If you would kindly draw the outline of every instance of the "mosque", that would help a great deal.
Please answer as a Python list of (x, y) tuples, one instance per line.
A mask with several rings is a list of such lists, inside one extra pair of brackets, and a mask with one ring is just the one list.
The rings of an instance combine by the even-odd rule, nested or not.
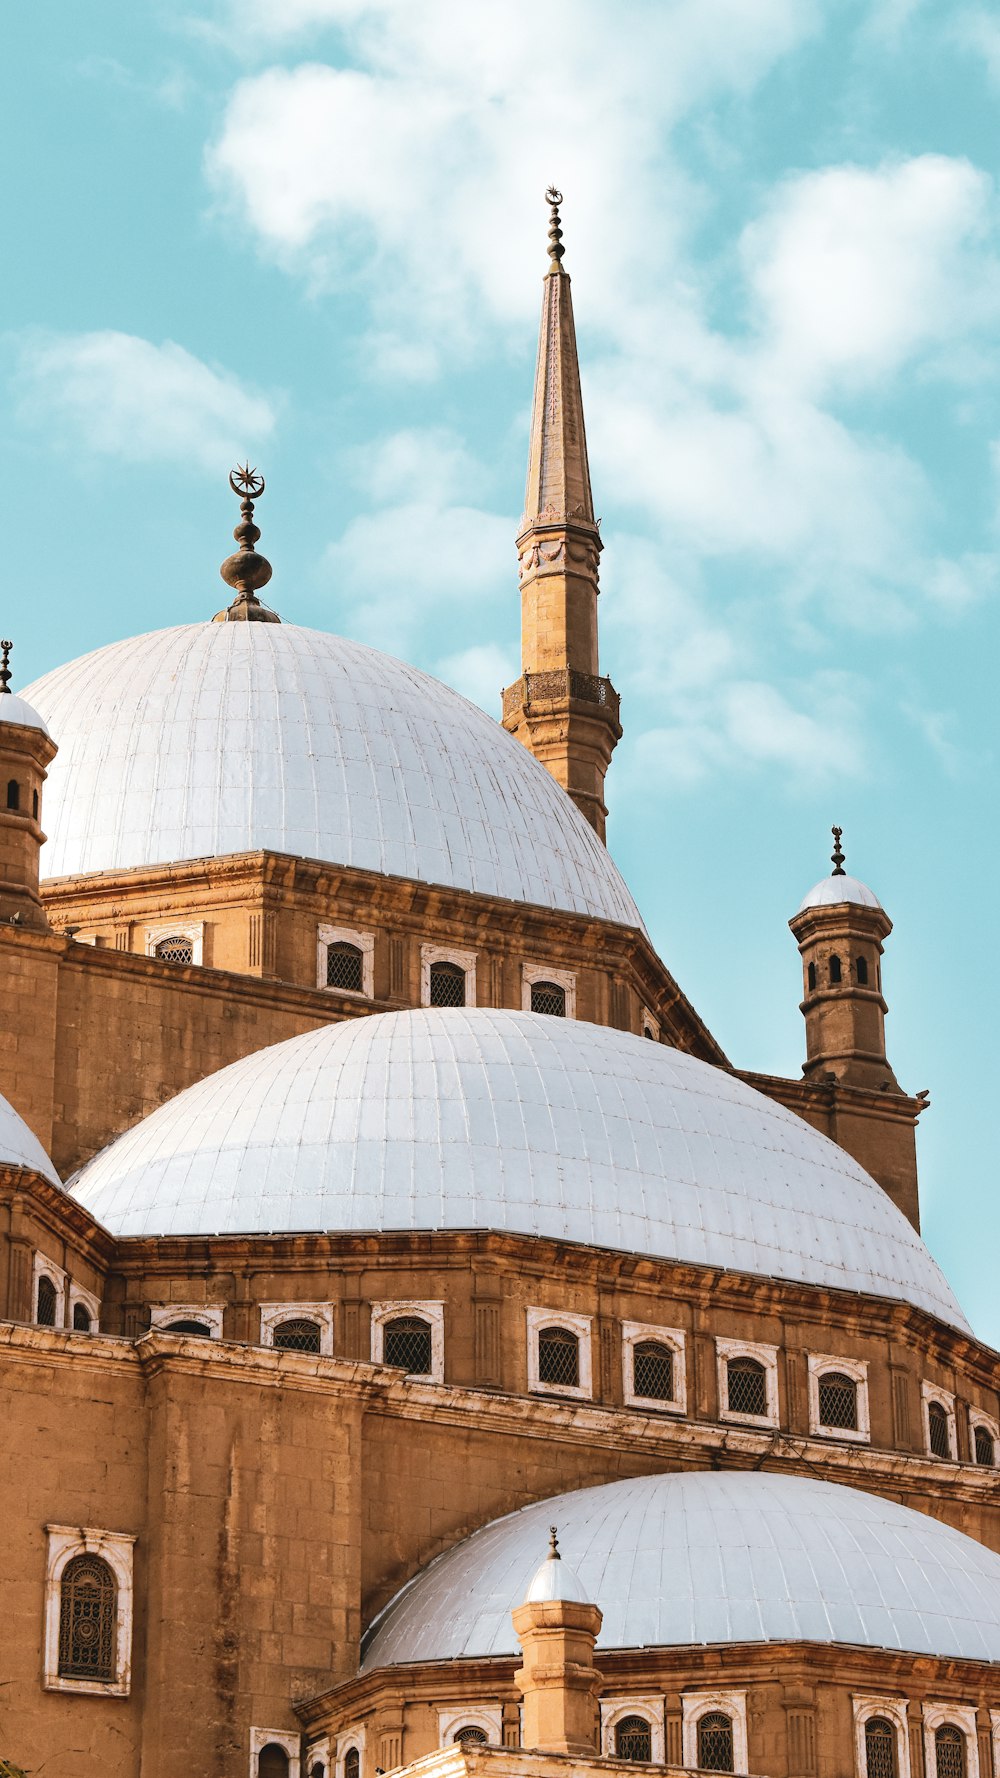
[(925, 1099), (901, 1088), (886, 1057), (883, 949), (892, 923), (873, 892), (848, 872), (837, 829), (832, 866), (789, 921), (802, 963), (805, 1064), (797, 1081), (755, 1074), (729, 1060), (659, 956), (604, 843), (606, 777), (622, 723), (597, 647), (599, 553), (558, 193), (553, 193), (519, 562), (523, 665), (496, 721), (432, 678), (375, 650), (294, 624), (261, 599), (271, 575), (255, 516), (264, 482), (247, 464), (230, 477), (241, 507), (222, 612), (105, 647), (12, 691), (18, 651), (5, 641), (0, 668), (0, 1317), (4, 1608), (0, 1622), (0, 1770), (67, 1778), (555, 1778), (624, 1778), (633, 1765), (770, 1778), (1000, 1778), (1000, 1405), (996, 1354), (979, 1343), (920, 1236), (915, 1130)]

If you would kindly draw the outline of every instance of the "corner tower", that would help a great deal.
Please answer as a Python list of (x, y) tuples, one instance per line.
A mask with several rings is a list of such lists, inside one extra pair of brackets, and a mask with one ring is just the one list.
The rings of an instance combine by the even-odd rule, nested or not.
[(40, 825), (42, 789), (48, 768), (57, 751), (40, 716), (25, 700), (9, 692), (11, 642), (0, 641), (0, 922), (48, 930), (49, 923), (39, 895), (40, 853), (45, 837)]
[(602, 840), (605, 836), (604, 780), (613, 750), (621, 734), (618, 693), (599, 670), (597, 603), (600, 536), (593, 508), (570, 283), (562, 266), (561, 193), (550, 187), (549, 268), (545, 278), (533, 405), (525, 510), (517, 542), (522, 609), (522, 676), (503, 692), (503, 724), (542, 762), (573, 799)]
[(901, 1090), (886, 1057), (884, 1022), (887, 1006), (882, 994), (881, 964), (883, 943), (893, 926), (870, 888), (845, 872), (840, 828), (834, 827), (833, 872), (810, 890), (790, 924), (802, 955), (805, 993), (801, 1008), (806, 1024), (807, 1057), (802, 1069), (806, 1078), (825, 1079), (831, 1076), (844, 1085), (897, 1093)]

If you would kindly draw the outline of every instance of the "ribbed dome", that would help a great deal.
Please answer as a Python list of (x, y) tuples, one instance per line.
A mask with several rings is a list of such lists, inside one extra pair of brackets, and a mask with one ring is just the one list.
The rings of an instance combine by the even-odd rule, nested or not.
[(720, 1069), (663, 1046), (599, 1026), (512, 1011), (483, 1009), (405, 1011), (342, 1022), (257, 1052), (184, 1091), (96, 1156), (76, 1177), (75, 1192), (97, 1218), (121, 1235), (464, 1229), (507, 1230), (847, 1289), (911, 1302), (962, 1328), (967, 1325), (944, 1278), (918, 1235), (881, 1189), (848, 1155), (793, 1114)]
[(405, 1662), (511, 1655), (518, 1650), (509, 1613), (523, 1598), (551, 1522), (558, 1523), (561, 1542), (587, 1596), (604, 1614), (598, 1649), (773, 1641), (839, 1643), (990, 1662), (1000, 1661), (1000, 1556), (966, 1535), (919, 1512), (855, 1489), (811, 1479), (767, 1473), (719, 1472), (651, 1476), (585, 1489), (540, 1502), (483, 1528), (429, 1565), (387, 1607), (366, 1637), (363, 1671)]
[(845, 873), (838, 875), (831, 874), (817, 882), (801, 902), (798, 913), (813, 908), (853, 903), (880, 910), (881, 905), (871, 889), (858, 879)]
[(547, 770), (485, 713), (427, 675), (362, 645), (290, 624), (204, 623), (160, 631), (108, 646), (43, 676), (28, 689), (60, 749), (48, 779), (43, 873), (52, 877), (268, 849), (641, 926), (640, 915), (604, 846)]
[(35, 1171), (58, 1186), (60, 1182), (50, 1159), (28, 1126), (6, 1099), (0, 1095), (0, 1166), (10, 1166)]

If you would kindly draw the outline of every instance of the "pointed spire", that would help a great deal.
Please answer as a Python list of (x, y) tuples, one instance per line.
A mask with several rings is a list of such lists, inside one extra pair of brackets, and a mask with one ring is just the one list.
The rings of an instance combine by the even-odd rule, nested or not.
[(13, 645), (10, 640), (0, 640), (0, 694), (10, 694), (10, 680), (12, 676), (9, 664), (11, 650)]
[(216, 614), (214, 621), (251, 621), (280, 622), (278, 615), (259, 601), (257, 591), (268, 583), (272, 574), (271, 564), (255, 548), (261, 534), (254, 520), (254, 504), (264, 491), (265, 479), (247, 462), (230, 472), (230, 486), (241, 502), (241, 520), (232, 533), (239, 546), (238, 551), (224, 561), (220, 569), (221, 578), (236, 591), (236, 597), (227, 609)]
[(550, 205), (549, 253), (551, 261), (545, 281), (534, 394), (528, 472), (522, 533), (535, 524), (574, 523), (596, 530), (586, 442), (578, 356), (569, 276), (560, 265), (564, 253), (559, 208), (563, 195), (551, 186), (545, 196)]
[(844, 870), (845, 855), (841, 847), (841, 840), (843, 831), (841, 827), (833, 826), (831, 830), (835, 843), (831, 861), (834, 866), (832, 876), (842, 876), (846, 874)]

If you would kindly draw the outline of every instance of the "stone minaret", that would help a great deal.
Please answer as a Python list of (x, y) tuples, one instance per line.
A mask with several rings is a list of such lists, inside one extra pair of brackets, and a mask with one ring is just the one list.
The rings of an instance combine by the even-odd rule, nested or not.
[(42, 790), (48, 768), (57, 751), (39, 715), (24, 700), (9, 691), (11, 642), (0, 641), (0, 922), (47, 930), (49, 925), (39, 894), (40, 853), (45, 837), (40, 825)]
[(503, 725), (523, 742), (565, 788), (603, 841), (605, 834), (604, 780), (614, 747), (621, 734), (618, 696), (608, 679), (600, 677), (597, 622), (598, 560), (602, 546), (593, 508), (569, 275), (562, 269), (563, 247), (558, 207), (562, 195), (550, 187), (549, 269), (545, 279), (532, 420), (525, 511), (517, 541), (522, 605), (522, 677), (503, 693)]
[(587, 1601), (577, 1578), (560, 1558), (555, 1527), (551, 1528), (550, 1553), (533, 1578), (523, 1604), (511, 1612), (514, 1629), (522, 1648), (523, 1664), (513, 1678), (523, 1697), (522, 1747), (550, 1752), (593, 1756), (598, 1750), (598, 1710), (596, 1699), (602, 1680), (594, 1665), (594, 1646), (603, 1621), (600, 1609)]

